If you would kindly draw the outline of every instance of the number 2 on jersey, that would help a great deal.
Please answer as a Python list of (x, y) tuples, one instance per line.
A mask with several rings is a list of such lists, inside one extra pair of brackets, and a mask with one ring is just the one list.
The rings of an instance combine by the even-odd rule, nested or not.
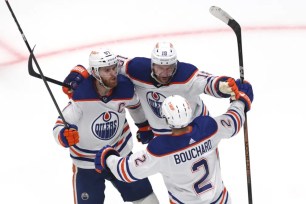
[(192, 173), (197, 172), (202, 168), (204, 168), (204, 172), (205, 170), (203, 177), (194, 184), (194, 186), (193, 186), (197, 194), (200, 194), (208, 190), (213, 187), (212, 186), (211, 183), (204, 185), (205, 180), (208, 176), (209, 174), (209, 170), (207, 161), (203, 158), (202, 159), (193, 164), (192, 169)]

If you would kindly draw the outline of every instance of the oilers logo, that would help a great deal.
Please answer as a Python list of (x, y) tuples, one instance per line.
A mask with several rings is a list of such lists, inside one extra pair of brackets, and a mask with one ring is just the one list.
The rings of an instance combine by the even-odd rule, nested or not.
[(118, 130), (119, 124), (119, 119), (118, 115), (114, 112), (110, 111), (111, 112), (105, 112), (103, 113), (93, 122), (92, 127), (92, 133), (99, 139), (104, 140), (108, 140), (114, 137), (116, 134)]
[(151, 92), (153, 91), (149, 92), (148, 92), (146, 96), (147, 100), (148, 103), (154, 113), (157, 117), (162, 118), (161, 115), (160, 109), (162, 105), (162, 103), (165, 99), (166, 97), (163, 95), (157, 92)]

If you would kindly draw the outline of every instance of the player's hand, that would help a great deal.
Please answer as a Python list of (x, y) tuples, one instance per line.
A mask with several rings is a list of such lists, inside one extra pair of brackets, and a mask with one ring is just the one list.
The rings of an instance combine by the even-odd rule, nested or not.
[(65, 78), (64, 83), (66, 84), (68, 84), (72, 87), (70, 89), (66, 87), (63, 86), (62, 89), (65, 94), (68, 95), (69, 98), (71, 98), (73, 94), (73, 91), (77, 89), (79, 85), (80, 84), (81, 84), (84, 79), (88, 78), (89, 74), (86, 68), (81, 65), (77, 65), (70, 71), (69, 75)]
[(114, 148), (109, 145), (107, 145), (100, 149), (96, 155), (95, 160), (95, 170), (99, 173), (105, 174), (104, 175), (105, 179), (109, 180), (113, 180), (114, 178), (113, 174), (111, 172), (107, 166), (106, 161), (109, 156), (112, 155), (120, 156), (119, 152), (114, 149)]
[(235, 80), (232, 78), (226, 77), (224, 77), (220, 80), (219, 85), (219, 91), (224, 94), (226, 95), (224, 96), (230, 96), (232, 100), (233, 100), (238, 97), (239, 92)]
[(58, 137), (59, 140), (61, 145), (64, 147), (69, 147), (74, 145), (78, 143), (79, 141), (79, 136), (78, 129), (76, 125), (69, 125), (69, 128), (65, 127), (62, 129), (61, 130)]
[(245, 105), (245, 112), (249, 111), (251, 108), (251, 104), (253, 100), (253, 92), (252, 85), (248, 82), (244, 80), (243, 84), (239, 78), (237, 81), (236, 79), (236, 83), (239, 90), (239, 94), (238, 95), (235, 99), (235, 100), (239, 100), (243, 102)]
[(136, 137), (139, 143), (140, 141), (142, 144), (146, 144), (150, 142), (154, 137), (154, 134), (150, 126), (149, 125), (148, 121), (144, 121), (146, 122), (140, 124), (136, 124), (136, 126), (139, 128), (136, 134)]

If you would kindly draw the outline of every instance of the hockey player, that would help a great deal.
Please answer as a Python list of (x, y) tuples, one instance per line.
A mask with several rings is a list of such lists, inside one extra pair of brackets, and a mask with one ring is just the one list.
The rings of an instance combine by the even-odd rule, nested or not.
[(145, 150), (139, 151), (128, 157), (121, 157), (115, 149), (109, 146), (102, 148), (97, 155), (95, 159), (96, 170), (104, 172), (112, 172), (114, 176), (120, 180), (130, 183), (157, 173), (161, 173), (165, 184), (167, 188), (171, 204), (231, 204), (229, 195), (222, 181), (218, 153), (218, 144), (222, 138), (230, 138), (238, 133), (244, 122), (245, 118), (244, 112), (250, 109), (253, 98), (253, 92), (250, 84), (241, 84), (239, 80), (237, 82), (240, 92), (238, 92), (226, 113), (220, 116), (214, 118), (209, 116), (200, 116), (196, 118), (190, 124), (192, 117), (192, 108), (185, 98), (177, 95), (167, 97), (162, 104), (162, 114), (166, 122), (172, 130), (172, 134), (169, 134), (157, 137), (150, 142)]
[[(227, 82), (230, 77), (222, 76), (214, 76), (204, 72), (199, 71), (194, 65), (178, 61), (176, 51), (171, 43), (167, 42), (158, 42), (154, 48), (151, 55), (151, 59), (142, 57), (137, 57), (129, 59), (118, 56), (121, 73), (130, 78), (135, 86), (135, 90), (138, 95), (148, 121), (136, 124), (139, 129), (137, 133), (138, 138), (142, 143), (146, 143), (153, 138), (153, 135), (162, 135), (172, 133), (160, 114), (161, 105), (165, 98), (173, 94), (180, 95), (188, 99), (193, 111), (192, 118), (202, 115), (209, 115), (209, 112), (199, 95), (203, 93), (219, 98), (222, 97), (230, 97), (231, 84)], [(72, 71), (66, 78), (64, 82), (68, 83), (72, 85), (72, 89), (76, 89), (78, 85), (82, 82), (82, 76), (80, 72)], [(71, 90), (64, 88), (65, 94), (71, 94)], [(86, 72), (85, 68), (82, 72)]]
[[(80, 204), (102, 204), (104, 201), (105, 179), (109, 180), (120, 193), (124, 201), (132, 202), (135, 204), (154, 204), (159, 203), (152, 189), (152, 187), (148, 179), (140, 180), (133, 184), (129, 184), (119, 181), (114, 177), (106, 172), (100, 174), (95, 171), (94, 159), (96, 154), (103, 146), (108, 145), (112, 147), (122, 156), (126, 156), (131, 155), (132, 143), (132, 139), (128, 121), (127, 123), (125, 108), (128, 108), (130, 113), (135, 121), (140, 123), (146, 120), (138, 98), (134, 91), (134, 86), (128, 78), (118, 73), (118, 62), (117, 57), (108, 50), (101, 50), (97, 51), (92, 51), (89, 57), (89, 63), (91, 74), (89, 77), (87, 72), (83, 72), (83, 77), (85, 78), (75, 91), (68, 105), (63, 111), (63, 115), (69, 127), (64, 126), (63, 120), (59, 117), (53, 130), (54, 137), (57, 143), (70, 150), (70, 156), (73, 162), (73, 186), (75, 203)], [(85, 68), (79, 65), (73, 69), (79, 71)]]

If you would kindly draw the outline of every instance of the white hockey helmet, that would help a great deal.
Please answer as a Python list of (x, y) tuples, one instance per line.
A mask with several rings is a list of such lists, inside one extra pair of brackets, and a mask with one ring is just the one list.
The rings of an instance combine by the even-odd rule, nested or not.
[(162, 115), (166, 120), (170, 128), (182, 128), (188, 126), (188, 125), (191, 121), (192, 117), (192, 110), (189, 103), (188, 102), (184, 97), (177, 95), (173, 95), (168, 97), (167, 97), (162, 104), (161, 113)]
[(171, 78), (172, 78), (176, 71), (177, 67), (177, 55), (176, 51), (171, 43), (167, 42), (158, 42), (152, 51), (151, 56), (151, 76), (157, 81), (161, 83), (158, 79), (158, 78), (153, 68), (154, 64), (161, 65), (174, 65), (174, 69), (170, 76), (169, 82)]
[(167, 42), (158, 42), (152, 51), (151, 56), (151, 63), (153, 64), (163, 65), (167, 65), (176, 64), (177, 62), (177, 55), (176, 51), (171, 43)]
[[(90, 53), (89, 60), (89, 66), (93, 76), (99, 81), (99, 83), (107, 88), (104, 84), (101, 77), (99, 73), (99, 69), (104, 67), (108, 67), (113, 65), (117, 65), (118, 64), (118, 60), (116, 55), (113, 54), (110, 50), (106, 49), (100, 49), (98, 50), (94, 50)], [(118, 67), (117, 69), (117, 74), (118, 72)]]

